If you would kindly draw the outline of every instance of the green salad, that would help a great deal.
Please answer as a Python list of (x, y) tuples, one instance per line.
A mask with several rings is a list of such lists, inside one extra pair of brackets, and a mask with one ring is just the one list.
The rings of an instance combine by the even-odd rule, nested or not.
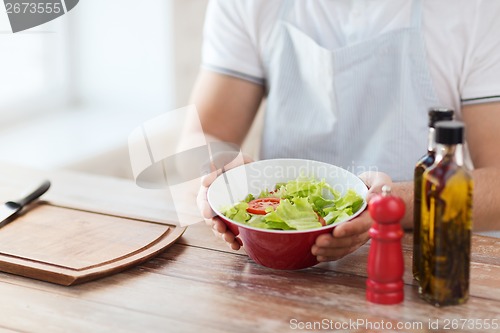
[(277, 184), (273, 190), (264, 190), (256, 197), (250, 194), (243, 200), (232, 206), (222, 209), (221, 212), (229, 219), (257, 228), (280, 230), (301, 230), (318, 228), (347, 220), (363, 206), (363, 198), (351, 189), (343, 196), (323, 180), (319, 181), (311, 178), (300, 178), (288, 182)]

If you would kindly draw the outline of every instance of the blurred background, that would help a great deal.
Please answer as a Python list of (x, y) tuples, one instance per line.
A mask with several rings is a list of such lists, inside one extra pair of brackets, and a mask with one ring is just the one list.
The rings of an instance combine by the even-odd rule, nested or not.
[[(0, 160), (14, 164), (42, 169), (60, 168), (130, 178), (131, 174), (127, 143), (128, 133), (148, 119), (188, 104), (190, 92), (199, 69), (204, 16), (208, 0), (150, 0), (143, 2), (128, 0), (85, 0), (65, 15), (46, 24), (15, 34), (11, 32), (8, 18), (4, 10), (0, 11)], [(175, 120), (167, 130), (175, 142), (180, 124)]]

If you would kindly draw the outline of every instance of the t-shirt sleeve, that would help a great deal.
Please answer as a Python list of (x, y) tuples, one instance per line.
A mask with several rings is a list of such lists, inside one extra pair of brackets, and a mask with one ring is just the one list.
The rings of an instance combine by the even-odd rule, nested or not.
[(478, 2), (475, 20), (475, 30), (468, 70), (465, 74), (466, 76), (461, 98), (463, 104), (473, 104), (500, 101), (500, 19), (500, 1), (496, 0), (484, 0)]
[(202, 51), (202, 68), (243, 79), (259, 84), (264, 84), (264, 73), (259, 53), (255, 40), (252, 36), (253, 25), (255, 25), (245, 8), (252, 1), (230, 0), (210, 0), (208, 5), (204, 28), (204, 35)]

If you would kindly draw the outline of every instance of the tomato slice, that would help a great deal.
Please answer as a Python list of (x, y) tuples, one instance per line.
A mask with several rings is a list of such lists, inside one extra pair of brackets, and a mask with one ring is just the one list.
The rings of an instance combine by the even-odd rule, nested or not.
[(326, 222), (322, 216), (317, 213), (316, 214), (318, 218), (319, 223), (320, 222), (322, 226), (326, 226)]
[(263, 198), (255, 199), (249, 202), (248, 205), (247, 212), (252, 214), (261, 215), (265, 215), (266, 213), (266, 208), (271, 207), (274, 209), (278, 206), (280, 202), (280, 198), (268, 197), (270, 198)]

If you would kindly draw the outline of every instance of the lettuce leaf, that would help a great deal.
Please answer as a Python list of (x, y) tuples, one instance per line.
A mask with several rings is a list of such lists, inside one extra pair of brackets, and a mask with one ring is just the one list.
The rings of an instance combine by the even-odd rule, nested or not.
[(346, 220), (360, 209), (364, 202), (363, 198), (351, 189), (343, 196), (323, 180), (319, 181), (313, 179), (300, 177), (285, 183), (278, 183), (273, 191), (266, 189), (259, 194), (257, 198), (276, 197), (281, 198), (280, 205), (274, 210), (270, 208), (266, 210), (266, 215), (255, 215), (247, 213), (248, 204), (254, 197), (251, 193), (241, 202), (223, 211), (224, 215), (230, 219), (256, 228), (286, 230), (302, 230), (316, 228), (320, 228), (321, 224), (318, 220), (318, 215), (324, 218), (326, 224), (338, 223)]
[(337, 210), (344, 210), (348, 208), (352, 208), (352, 213), (356, 213), (363, 204), (363, 200), (354, 190), (350, 189), (349, 189), (346, 194), (346, 195), (338, 199), (335, 203)]
[(319, 223), (317, 216), (307, 198), (302, 198), (298, 197), (293, 200), (293, 205), (290, 200), (286, 199), (281, 200), (280, 204), (275, 211), (268, 214), (270, 215), (269, 220), (265, 219), (266, 221), (277, 222), (285, 222), (290, 229), (299, 230), (309, 229), (321, 227), (321, 223)]
[(230, 219), (235, 221), (237, 222), (244, 223), (251, 219), (251, 215), (246, 210), (248, 207), (248, 203), (244, 201), (242, 201), (233, 206), (227, 208), (222, 210), (222, 214), (223, 214)]

